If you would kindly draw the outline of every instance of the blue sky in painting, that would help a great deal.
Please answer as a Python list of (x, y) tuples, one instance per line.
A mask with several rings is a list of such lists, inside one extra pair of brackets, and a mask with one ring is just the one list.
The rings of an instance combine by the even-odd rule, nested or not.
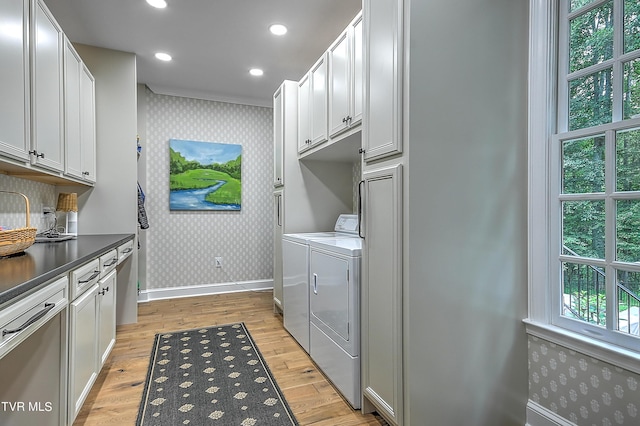
[(186, 160), (199, 162), (200, 164), (207, 165), (215, 163), (225, 163), (231, 160), (235, 160), (242, 153), (242, 146), (238, 144), (229, 144), (209, 142), (205, 142), (182, 140), (170, 139), (170, 146), (173, 150), (180, 153)]

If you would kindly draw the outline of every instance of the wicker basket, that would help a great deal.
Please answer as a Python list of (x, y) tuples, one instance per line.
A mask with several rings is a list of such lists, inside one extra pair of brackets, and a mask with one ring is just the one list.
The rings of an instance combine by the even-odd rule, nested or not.
[(22, 252), (32, 245), (35, 241), (37, 230), (38, 229), (30, 227), (30, 211), (28, 198), (23, 194), (17, 192), (5, 191), (0, 191), (0, 192), (19, 195), (24, 198), (26, 207), (26, 226), (23, 228), (19, 228), (12, 230), (4, 231), (0, 231), (0, 256), (6, 256)]

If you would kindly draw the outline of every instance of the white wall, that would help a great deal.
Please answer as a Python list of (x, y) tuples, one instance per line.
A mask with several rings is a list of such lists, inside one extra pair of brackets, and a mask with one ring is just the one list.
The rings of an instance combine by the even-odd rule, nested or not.
[(410, 3), (409, 99), (410, 113), (407, 139), (409, 143), (408, 218), (405, 287), (406, 329), (405, 333), (406, 425), (521, 425), (525, 423), (527, 396), (527, 339), (521, 320), (527, 316), (527, 160), (527, 73), (528, 7), (526, 1), (500, 0), (417, 0)]
[(78, 225), (80, 234), (135, 233), (137, 229), (137, 191), (136, 140), (137, 128), (136, 59), (134, 54), (78, 44), (76, 49), (96, 79), (96, 84), (97, 184), (89, 192), (79, 195), (79, 214), (82, 218)]
[[(271, 108), (258, 107), (155, 94), (147, 89), (145, 97), (147, 113), (143, 156), (146, 162), (146, 207), (150, 228), (144, 232), (146, 239), (146, 290), (150, 290), (232, 283), (225, 290), (243, 289), (238, 283), (253, 281), (271, 281), (273, 276), (272, 253), (272, 201), (273, 129)], [(240, 211), (169, 211), (169, 139), (179, 139), (237, 144), (242, 144), (242, 206)], [(214, 259), (217, 255), (223, 258), (223, 268), (214, 268)]]

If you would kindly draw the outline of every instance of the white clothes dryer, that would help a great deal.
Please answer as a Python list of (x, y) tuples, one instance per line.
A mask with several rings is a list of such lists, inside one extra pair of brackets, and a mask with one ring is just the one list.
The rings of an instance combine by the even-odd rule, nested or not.
[(286, 234), (282, 236), (283, 309), (284, 327), (305, 351), (309, 352), (309, 242), (312, 240), (342, 237), (358, 237), (358, 216), (354, 214), (341, 214), (336, 221), (333, 231)]
[(305, 233), (284, 234), (282, 238), (283, 273), (283, 320), (285, 329), (289, 332), (305, 351), (309, 353), (310, 330), (309, 307), (309, 244), (311, 240), (336, 238), (337, 237), (358, 237), (358, 216), (351, 214), (341, 214), (334, 225), (334, 231)]
[(327, 238), (309, 241), (310, 313), (310, 356), (339, 391), (354, 408), (361, 408), (360, 359), (360, 266), (362, 246), (362, 238), (354, 237)]

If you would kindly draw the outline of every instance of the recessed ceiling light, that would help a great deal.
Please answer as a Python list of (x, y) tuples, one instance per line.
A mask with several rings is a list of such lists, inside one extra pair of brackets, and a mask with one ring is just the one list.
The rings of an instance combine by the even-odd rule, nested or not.
[(280, 36), (281, 35), (283, 35), (287, 33), (287, 29), (284, 25), (280, 24), (274, 24), (269, 27), (269, 29), (272, 34)]
[(249, 70), (249, 73), (253, 76), (262, 76), (263, 74), (263, 70), (258, 68), (253, 68)]
[(169, 54), (160, 52), (159, 52), (155, 54), (155, 56), (156, 58), (162, 61), (171, 61), (172, 59), (172, 58)]
[(165, 0), (146, 0), (148, 4), (156, 8), (166, 8), (167, 6), (167, 4)]

